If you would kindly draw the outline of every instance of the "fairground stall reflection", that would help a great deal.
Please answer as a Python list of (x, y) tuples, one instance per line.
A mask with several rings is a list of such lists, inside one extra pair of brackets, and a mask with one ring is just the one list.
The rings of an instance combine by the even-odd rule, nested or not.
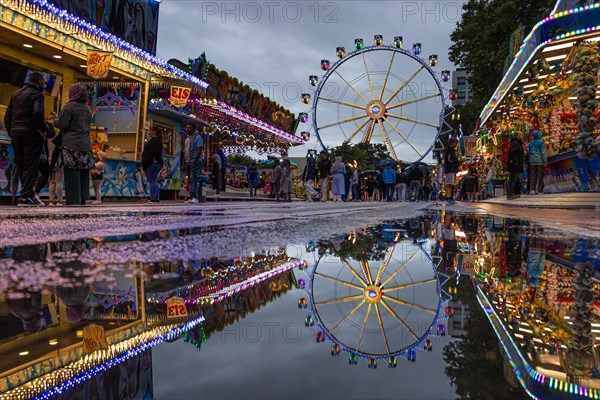
[[(461, 278), (470, 279), (475, 287), (478, 305), (483, 309), (499, 340), (508, 362), (508, 369), (516, 384), (520, 384), (532, 398), (572, 399), (577, 398), (598, 398), (600, 386), (597, 343), (600, 338), (600, 320), (598, 310), (598, 279), (600, 268), (600, 241), (594, 238), (576, 237), (563, 232), (548, 230), (522, 220), (474, 215), (461, 215), (443, 211), (436, 229), (438, 251), (446, 268), (454, 272), (457, 288)], [(451, 306), (450, 320), (460, 321), (465, 315), (452, 316), (454, 309), (464, 310), (464, 304), (455, 299)], [(460, 322), (455, 328), (461, 328)]]
[(152, 263), (131, 262), (125, 265), (105, 263), (95, 265), (85, 264), (77, 260), (79, 254), (106, 246), (117, 246), (132, 240), (153, 240), (153, 233), (127, 237), (107, 237), (50, 244), (4, 248), (0, 265), (0, 319), (3, 327), (0, 339), (0, 399), (45, 398), (60, 395), (66, 398), (90, 398), (95, 392), (115, 385), (114, 375), (126, 373), (128, 366), (143, 364), (145, 372), (129, 378), (126, 388), (113, 388), (109, 390), (134, 390), (152, 397), (151, 348), (157, 344), (182, 338), (198, 347), (212, 331), (221, 329), (246, 313), (269, 301), (279, 293), (291, 287), (290, 269), (305, 264), (301, 261), (289, 258), (282, 249), (245, 258), (197, 260), (183, 259)]

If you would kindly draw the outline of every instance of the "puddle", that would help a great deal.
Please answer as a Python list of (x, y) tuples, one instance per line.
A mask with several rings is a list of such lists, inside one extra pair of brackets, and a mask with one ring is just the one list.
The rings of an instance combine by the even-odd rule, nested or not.
[[(0, 249), (0, 399), (39, 397), (66, 399), (118, 397), (134, 399), (161, 398), (253, 398), (397, 398), (409, 399), (514, 398), (597, 398), (600, 385), (596, 342), (600, 341), (598, 282), (600, 275), (600, 241), (538, 226), (527, 221), (476, 214), (451, 213), (442, 211), (326, 236), (315, 235), (304, 240), (235, 246), (260, 228), (242, 227), (227, 236), (221, 229), (203, 228), (155, 231), (132, 235), (117, 235)], [(212, 256), (219, 238), (230, 245), (222, 256)]]

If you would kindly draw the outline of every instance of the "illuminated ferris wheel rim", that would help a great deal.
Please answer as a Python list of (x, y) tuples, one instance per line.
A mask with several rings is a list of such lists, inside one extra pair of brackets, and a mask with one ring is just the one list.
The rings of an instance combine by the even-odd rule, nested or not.
[[(334, 334), (330, 332), (326, 325), (322, 322), (322, 318), (317, 310), (314, 294), (314, 281), (316, 272), (322, 256), (317, 259), (310, 274), (309, 281), (309, 295), (311, 312), (315, 317), (315, 323), (332, 343), (339, 345), (342, 351), (365, 358), (386, 359), (392, 357), (404, 356), (410, 350), (419, 348), (427, 338), (431, 335), (432, 331), (439, 321), (443, 312), (443, 305), (449, 300), (449, 296), (442, 288), (442, 284), (439, 273), (433, 260), (429, 254), (420, 245), (418, 250), (413, 254), (413, 256), (421, 251), (426, 254), (427, 259), (430, 263), (435, 277), (436, 291), (438, 298), (436, 313), (424, 334), (420, 336), (412, 343), (399, 349), (386, 353), (373, 353), (359, 350), (360, 344), (355, 348), (338, 339)], [(340, 259), (340, 263), (347, 263), (347, 261)], [(408, 264), (412, 256), (411, 257), (404, 265)], [(371, 289), (367, 286), (364, 290)], [(362, 306), (363, 302), (358, 305)], [(345, 319), (339, 323), (344, 322)], [(367, 296), (365, 291), (365, 297)]]
[[(327, 148), (322, 139), (317, 124), (317, 106), (319, 102), (320, 95), (324, 85), (332, 74), (344, 63), (353, 58), (359, 55), (375, 51), (388, 51), (402, 54), (409, 57), (417, 62), (421, 67), (417, 73), (424, 69), (427, 71), (435, 83), (438, 90), (437, 94), (441, 100), (441, 107), (435, 136), (431, 144), (423, 154), (420, 154), (415, 161), (409, 161), (411, 166), (419, 163), (429, 154), (435, 145), (444, 129), (445, 119), (447, 106), (442, 85), (436, 76), (435, 72), (424, 59), (401, 47), (383, 45), (378, 45), (366, 46), (346, 54), (335, 62), (330, 67), (321, 78), (314, 92), (314, 98), (311, 109), (312, 113), (312, 127), (323, 150), (327, 152)], [(382, 103), (374, 101), (368, 102), (365, 108), (369, 108), (369, 104)], [(404, 138), (404, 142), (412, 146), (409, 141)], [(383, 115), (385, 110), (381, 110)], [(369, 117), (368, 112), (365, 116)], [(420, 153), (415, 149), (418, 155)], [(369, 75), (367, 70), (367, 77)]]

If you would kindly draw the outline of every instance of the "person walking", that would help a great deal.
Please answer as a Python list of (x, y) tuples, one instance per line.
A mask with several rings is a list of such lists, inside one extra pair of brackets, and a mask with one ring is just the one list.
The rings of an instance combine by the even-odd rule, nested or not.
[(221, 159), (218, 153), (214, 153), (212, 159), (212, 186), (216, 193), (216, 197), (219, 197), (222, 185), (221, 184)]
[(191, 137), (194, 131), (186, 129), (186, 137), (184, 143), (184, 148), (182, 164), (184, 169), (184, 175), (183, 180), (186, 184), (185, 190), (190, 191), (191, 181), (191, 164), (192, 160), (190, 156), (191, 142)]
[(307, 200), (312, 203), (315, 196), (316, 198), (317, 192), (314, 188), (314, 181), (318, 179), (318, 170), (312, 157), (307, 160), (307, 164), (304, 169), (302, 177), (307, 194)]
[(257, 195), (257, 187), (259, 180), (260, 182), (260, 177), (257, 166), (256, 167), (256, 162), (253, 162), (251, 166), (249, 168), (248, 166), (247, 174), (246, 178), (249, 186), (250, 194), (251, 197), (256, 197)]
[(227, 158), (223, 150), (221, 145), (219, 145), (219, 148), (217, 152), (221, 160), (221, 169), (220, 171), (221, 175), (220, 179), (221, 187), (221, 192), (225, 192), (226, 190), (226, 178), (227, 162)]
[(149, 139), (145, 144), (142, 153), (142, 167), (149, 185), (150, 195), (149, 204), (158, 204), (160, 201), (160, 194), (158, 182), (157, 182), (159, 173), (163, 166), (163, 161), (162, 157), (163, 147), (162, 138), (160, 134), (153, 125), (149, 127), (148, 132)]
[(460, 163), (457, 152), (458, 144), (458, 140), (452, 137), (449, 141), (449, 145), (446, 149), (444, 155), (444, 164), (445, 182), (444, 193), (449, 204), (454, 204), (454, 192), (456, 185), (456, 175), (459, 171)]
[(382, 178), (385, 188), (385, 194), (387, 202), (393, 202), (393, 197), (394, 189), (396, 182), (396, 171), (392, 168), (390, 160), (388, 161), (384, 170), (382, 174)]
[(421, 201), (421, 190), (423, 174), (421, 170), (417, 164), (410, 171), (409, 175), (410, 187), (411, 197), (411, 201)]
[(317, 165), (318, 171), (318, 175), (320, 179), (319, 183), (321, 190), (321, 202), (325, 202), (328, 200), (329, 186), (329, 181), (330, 173), (332, 165), (331, 161), (327, 155), (326, 151), (321, 151), (320, 155), (320, 159)]
[(17, 203), (20, 206), (38, 206), (43, 204), (35, 198), (34, 188), (38, 175), (38, 167), (44, 143), (47, 137), (52, 134), (44, 119), (44, 97), (42, 93), (45, 83), (43, 75), (38, 72), (31, 72), (29, 76), (29, 82), (25, 87), (17, 91), (11, 96), (4, 118), (6, 130), (11, 139), (14, 152), (14, 163), (16, 167), (16, 173), (21, 183), (21, 189)]
[(397, 183), (398, 201), (403, 202), (406, 200), (407, 182), (408, 177), (406, 175), (402, 169), (400, 169), (397, 175), (396, 182)]
[(94, 167), (95, 161), (92, 152), (92, 146), (90, 132), (90, 126), (92, 119), (92, 112), (87, 103), (87, 92), (84, 87), (78, 84), (74, 84), (68, 90), (69, 100), (65, 105), (58, 117), (54, 119), (54, 125), (61, 130), (62, 138), (62, 156), (64, 168), (64, 175), (66, 198), (66, 205), (84, 205), (89, 198), (90, 186), (90, 169)]
[(280, 202), (281, 186), (281, 178), (282, 172), (279, 160), (275, 158), (273, 166), (272, 183), (273, 192), (275, 196), (276, 202)]
[[(52, 141), (54, 148), (52, 152), (50, 168), (52, 172), (49, 179), (49, 201), (48, 205), (53, 206), (63, 206), (63, 180), (64, 176), (61, 153), (62, 149), (62, 135), (60, 132)], [(55, 203), (55, 194), (57, 200)]]
[(352, 170), (352, 174), (350, 187), (352, 192), (352, 200), (356, 202), (360, 201), (359, 188), (359, 171), (358, 167), (354, 167), (350, 170)]
[(105, 167), (105, 163), (107, 159), (106, 153), (102, 151), (98, 151), (96, 156), (97, 160), (93, 168), (90, 172), (92, 181), (92, 185), (94, 190), (95, 196), (95, 200), (92, 204), (101, 204), (102, 201), (101, 196), (101, 188), (103, 180), (103, 175)]
[(189, 148), (190, 160), (190, 190), (188, 203), (195, 204), (199, 204), (198, 195), (198, 191), (200, 183), (200, 175), (202, 168), (203, 159), (202, 156), (204, 143), (199, 131), (193, 123), (188, 123), (186, 126), (186, 133), (192, 132), (190, 136), (190, 150)]
[(524, 158), (523, 151), (523, 141), (522, 143), (523, 133), (520, 131), (516, 131), (513, 137), (510, 141), (510, 144), (508, 152), (507, 171), (509, 172), (509, 176), (507, 190), (507, 199), (510, 200), (520, 197), (521, 187), (520, 183), (522, 178)]
[(332, 178), (332, 185), (333, 201), (336, 202), (342, 201), (342, 197), (345, 193), (344, 177), (346, 173), (346, 168), (342, 162), (342, 156), (336, 156), (335, 161), (331, 167), (330, 171)]
[(291, 202), (292, 184), (290, 164), (289, 160), (285, 159), (282, 161), (281, 172), (281, 177), (280, 181), (281, 187), (284, 197), (284, 201)]
[(533, 195), (544, 192), (544, 181), (543, 181), (545, 165), (547, 161), (546, 148), (545, 142), (541, 139), (543, 134), (538, 130), (536, 130), (532, 133), (533, 139), (528, 145), (529, 153), (528, 158), (530, 166), (529, 173), (530, 189), (529, 194)]
[(470, 166), (467, 174), (464, 178), (466, 183), (465, 182), (465, 187), (467, 195), (468, 202), (473, 202), (477, 200), (479, 189), (479, 175), (475, 166)]
[(433, 179), (431, 173), (428, 168), (423, 178), (423, 188), (422, 186), (423, 197), (424, 201), (430, 201), (431, 199), (431, 195), (433, 191)]

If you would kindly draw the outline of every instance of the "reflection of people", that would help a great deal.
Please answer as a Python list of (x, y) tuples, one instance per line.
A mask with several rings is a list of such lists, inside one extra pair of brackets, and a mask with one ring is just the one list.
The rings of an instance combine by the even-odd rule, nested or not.
[(529, 277), (530, 286), (537, 287), (539, 283), (539, 279), (542, 275), (544, 271), (545, 253), (543, 242), (543, 231), (540, 227), (539, 230), (531, 233), (527, 241), (528, 249), (526, 250), (527, 254), (527, 274)]
[(27, 297), (20, 299), (8, 299), (7, 302), (8, 308), (10, 313), (21, 320), (23, 324), (23, 329), (28, 333), (33, 333), (37, 332), (45, 326), (46, 324), (42, 314), (42, 297), (40, 292), (34, 292)]
[(513, 138), (510, 141), (510, 145), (508, 153), (508, 161), (507, 170), (510, 175), (507, 186), (507, 199), (510, 200), (520, 197), (521, 187), (520, 183), (522, 179), (524, 155), (523, 150), (523, 141), (522, 143), (523, 133), (520, 131), (516, 131)]

